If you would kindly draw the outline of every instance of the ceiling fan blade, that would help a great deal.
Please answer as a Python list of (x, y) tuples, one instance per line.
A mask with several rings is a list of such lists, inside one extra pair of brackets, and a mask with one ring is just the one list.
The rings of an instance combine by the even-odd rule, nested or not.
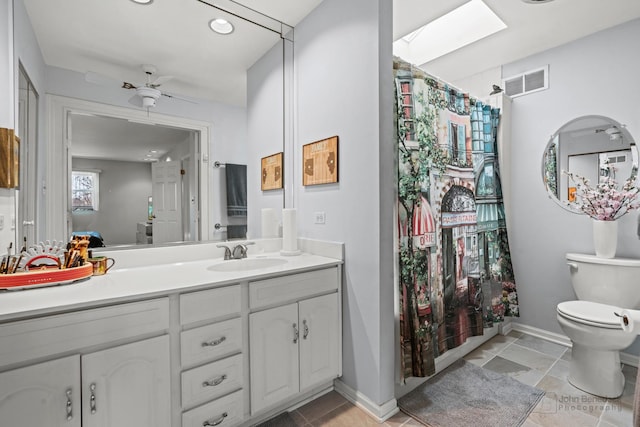
[(150, 83), (151, 88), (152, 87), (156, 87), (161, 85), (174, 78), (173, 76), (167, 76), (160, 76)]
[(136, 94), (136, 95), (133, 96), (127, 101), (131, 104), (138, 107), (142, 108), (144, 107), (143, 104), (142, 98)]
[(179, 96), (164, 92), (162, 92), (161, 95), (166, 97), (183, 101), (188, 102), (194, 104), (198, 104), (198, 102), (194, 101), (194, 100)]

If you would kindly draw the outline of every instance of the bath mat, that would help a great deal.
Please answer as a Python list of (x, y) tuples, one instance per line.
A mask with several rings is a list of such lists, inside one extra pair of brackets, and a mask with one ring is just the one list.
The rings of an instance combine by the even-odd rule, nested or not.
[(275, 417), (268, 420), (256, 426), (257, 427), (297, 427), (298, 425), (290, 415), (287, 411)]
[(544, 391), (524, 384), (506, 375), (484, 369), (461, 359), (455, 362), (440, 373), (399, 399), (398, 404), (401, 410), (423, 424), (433, 427), (516, 427), (522, 424), (536, 405), (544, 395)]

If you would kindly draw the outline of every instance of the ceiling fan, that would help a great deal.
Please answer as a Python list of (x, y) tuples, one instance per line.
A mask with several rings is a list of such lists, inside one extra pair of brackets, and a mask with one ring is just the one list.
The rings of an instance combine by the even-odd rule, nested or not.
[[(179, 97), (162, 91), (157, 88), (173, 78), (173, 76), (162, 76), (154, 77), (157, 71), (156, 67), (150, 64), (143, 64), (141, 67), (146, 76), (146, 82), (143, 84), (135, 84), (123, 81), (121, 87), (125, 89), (135, 90), (135, 94), (128, 100), (129, 104), (148, 109), (156, 106), (156, 102), (161, 96), (178, 99), (188, 102), (195, 103), (195, 102), (185, 98)], [(87, 72), (85, 75), (85, 80), (91, 83), (104, 85), (105, 84), (111, 85), (115, 80), (94, 72)]]

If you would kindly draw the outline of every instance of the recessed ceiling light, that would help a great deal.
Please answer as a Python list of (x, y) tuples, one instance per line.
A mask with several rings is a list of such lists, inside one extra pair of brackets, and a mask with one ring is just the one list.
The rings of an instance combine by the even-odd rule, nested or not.
[(233, 32), (234, 28), (232, 24), (228, 21), (222, 18), (216, 18), (209, 21), (209, 26), (214, 32), (225, 35)]
[(152, 3), (154, 1), (152, 0), (130, 0), (133, 2), (137, 4), (147, 5)]
[(524, 3), (533, 4), (547, 3), (552, 1), (554, 0), (522, 0)]

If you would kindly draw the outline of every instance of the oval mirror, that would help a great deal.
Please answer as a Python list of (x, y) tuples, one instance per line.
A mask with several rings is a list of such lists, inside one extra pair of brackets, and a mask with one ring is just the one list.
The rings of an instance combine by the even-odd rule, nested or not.
[(551, 199), (567, 210), (576, 213), (583, 213), (569, 204), (575, 191), (575, 185), (563, 171), (570, 172), (585, 177), (593, 184), (608, 176), (609, 166), (614, 173), (613, 177), (620, 186), (630, 177), (637, 177), (638, 161), (638, 149), (630, 133), (623, 124), (604, 116), (590, 115), (576, 118), (568, 122), (552, 135), (544, 151), (542, 162), (542, 176), (545, 187)]

